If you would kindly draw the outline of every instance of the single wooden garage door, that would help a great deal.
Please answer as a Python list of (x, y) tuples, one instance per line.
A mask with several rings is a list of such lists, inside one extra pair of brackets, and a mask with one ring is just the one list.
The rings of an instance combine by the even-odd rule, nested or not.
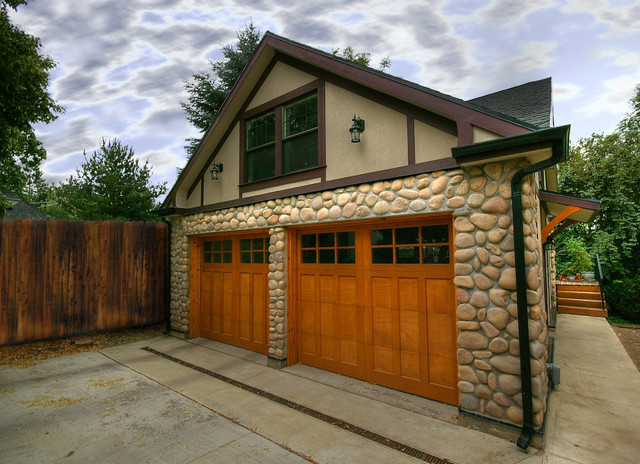
[(198, 335), (207, 338), (265, 354), (268, 352), (268, 305), (269, 301), (268, 284), (268, 236), (239, 234), (234, 235), (206, 237), (199, 240), (198, 252), (200, 259), (198, 302), (191, 301), (199, 305), (198, 317), (191, 323), (197, 325)]
[(418, 220), (392, 222), (388, 221), (321, 229), (299, 229), (294, 237), (296, 260), (296, 311), (297, 361), (313, 366), (452, 404), (457, 404), (456, 328), (455, 323), (455, 293), (453, 278), (451, 216)]

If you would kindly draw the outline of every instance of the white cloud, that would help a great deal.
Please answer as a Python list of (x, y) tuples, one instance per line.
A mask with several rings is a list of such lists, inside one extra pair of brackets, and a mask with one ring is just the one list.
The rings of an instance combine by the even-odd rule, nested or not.
[(524, 1), (520, 0), (493, 0), (488, 6), (476, 13), (484, 22), (498, 23), (502, 26), (521, 21), (529, 14), (534, 11), (547, 7), (551, 4), (551, 0)]
[(570, 83), (564, 84), (560, 84), (553, 82), (552, 85), (553, 99), (554, 103), (569, 101), (575, 99), (580, 93), (582, 89), (581, 87)]
[(588, 104), (580, 108), (580, 112), (590, 116), (596, 116), (602, 113), (625, 114), (628, 109), (628, 103), (635, 93), (634, 91), (637, 84), (637, 80), (630, 76), (622, 76), (617, 78), (605, 81), (604, 85), (607, 90), (599, 95)]

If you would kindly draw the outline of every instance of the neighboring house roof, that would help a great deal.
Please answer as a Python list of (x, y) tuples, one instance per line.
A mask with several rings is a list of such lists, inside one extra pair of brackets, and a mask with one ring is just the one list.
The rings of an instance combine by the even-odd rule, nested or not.
[(45, 213), (36, 208), (11, 192), (3, 192), (3, 194), (8, 201), (12, 206), (10, 209), (6, 210), (3, 219), (8, 220), (26, 219), (37, 220), (45, 220), (49, 218)]
[(475, 104), (500, 113), (511, 116), (540, 128), (547, 128), (553, 126), (552, 107), (552, 91), (551, 78), (546, 78), (540, 80), (531, 82), (469, 100), (466, 102)]

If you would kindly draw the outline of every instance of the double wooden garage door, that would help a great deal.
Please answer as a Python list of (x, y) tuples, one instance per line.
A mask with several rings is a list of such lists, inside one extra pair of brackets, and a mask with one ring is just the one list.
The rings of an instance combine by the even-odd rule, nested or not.
[(296, 306), (294, 316), (296, 341), (290, 340), (289, 351), (294, 344), (298, 362), (449, 403), (458, 404), (456, 358), (455, 295), (453, 280), (451, 216), (435, 219), (406, 222), (378, 222), (357, 226), (298, 230), (293, 239), (296, 252), (295, 271)]
[[(290, 241), (288, 267), (288, 358), (291, 363), (301, 363), (453, 404), (457, 403), (457, 366), (456, 362), (455, 293), (453, 281), (451, 216), (407, 221), (380, 221), (329, 227), (290, 229), (288, 236)], [(200, 336), (263, 353), (268, 353), (268, 236), (239, 234), (197, 239), (192, 255), (192, 336)]]

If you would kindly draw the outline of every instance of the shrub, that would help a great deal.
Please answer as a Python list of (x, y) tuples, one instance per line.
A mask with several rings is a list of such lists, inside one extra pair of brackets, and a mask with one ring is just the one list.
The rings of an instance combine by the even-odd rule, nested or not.
[(582, 239), (578, 238), (570, 238), (563, 244), (562, 251), (557, 254), (557, 272), (570, 276), (574, 275), (579, 272), (581, 273), (593, 271), (594, 266), (593, 261)]
[(618, 317), (630, 322), (640, 323), (640, 277), (626, 278), (622, 280), (616, 280), (606, 283), (604, 287), (606, 300), (610, 315)]

